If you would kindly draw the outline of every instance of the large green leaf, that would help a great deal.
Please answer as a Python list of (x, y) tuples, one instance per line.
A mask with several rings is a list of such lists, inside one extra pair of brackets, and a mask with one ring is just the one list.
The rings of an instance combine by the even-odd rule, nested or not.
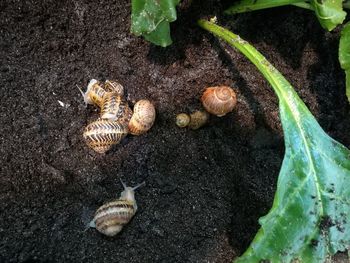
[(171, 44), (172, 42), (170, 34), (170, 27), (169, 23), (175, 21), (177, 17), (176, 14), (176, 6), (181, 0), (132, 0), (131, 29), (132, 33), (138, 36), (143, 36), (149, 41), (157, 45), (165, 47)]
[(285, 140), (285, 155), (278, 179), (277, 189), (272, 207), (268, 214), (259, 220), (261, 227), (250, 246), (237, 262), (259, 262), (264, 259), (273, 262), (290, 262), (296, 259), (302, 262), (324, 262), (328, 255), (332, 255), (338, 251), (345, 251), (350, 245), (350, 150), (328, 136), (323, 130), (289, 83), (275, 67), (260, 53), (252, 46), (238, 36), (223, 28), (205, 20), (200, 20), (199, 25), (238, 49), (256, 66), (272, 86), (279, 99), (280, 117), (282, 122)]
[(346, 16), (346, 12), (343, 11), (343, 9), (342, 0), (311, 0), (311, 3), (314, 9), (316, 15), (322, 27), (330, 31), (334, 29), (337, 25), (342, 24)]
[(341, 32), (340, 42), (339, 47), (339, 59), (342, 69), (344, 69), (346, 76), (346, 94), (349, 101), (350, 103), (350, 23), (349, 21), (344, 27)]

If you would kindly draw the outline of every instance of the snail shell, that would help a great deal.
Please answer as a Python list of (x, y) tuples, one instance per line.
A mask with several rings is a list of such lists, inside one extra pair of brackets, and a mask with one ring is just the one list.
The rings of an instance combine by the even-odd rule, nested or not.
[(156, 113), (153, 104), (148, 100), (139, 100), (134, 106), (134, 112), (128, 126), (129, 126), (129, 132), (134, 135), (139, 135), (144, 133), (148, 131), (152, 126), (155, 120)]
[(127, 134), (128, 130), (126, 126), (116, 121), (105, 120), (103, 119), (98, 119), (87, 126), (84, 131), (83, 136), (85, 140), (87, 145), (94, 150), (99, 153), (104, 153), (110, 149), (114, 145), (119, 143)]
[(95, 79), (91, 79), (88, 85), (87, 90), (85, 93), (78, 87), (84, 99), (84, 102), (87, 104), (91, 104), (101, 107), (104, 95), (105, 95), (106, 91), (101, 87), (99, 82)]
[(105, 91), (107, 92), (111, 92), (115, 93), (120, 96), (124, 96), (124, 88), (119, 82), (112, 80), (106, 80), (104, 86)]
[(119, 199), (105, 204), (98, 208), (93, 219), (90, 223), (89, 226), (97, 229), (100, 233), (109, 236), (114, 236), (122, 230), (123, 226), (127, 224), (135, 214), (137, 210), (137, 206), (134, 192), (137, 188), (143, 185), (144, 183), (140, 184), (135, 187), (128, 187), (122, 182), (124, 190), (121, 194)]
[(205, 109), (210, 113), (218, 116), (219, 117), (226, 115), (227, 113), (232, 111), (235, 106), (237, 102), (236, 95), (232, 88), (225, 86), (218, 86), (216, 87), (210, 87), (205, 90), (201, 98), (202, 103)]
[(109, 92), (104, 95), (101, 110), (101, 115), (100, 115), (102, 119), (106, 119), (114, 121), (117, 120), (121, 123), (127, 125), (130, 120), (132, 115), (132, 111), (129, 107), (127, 102), (122, 99), (122, 97), (114, 93)]
[(176, 125), (181, 128), (185, 127), (189, 125), (190, 121), (191, 120), (189, 115), (185, 113), (181, 113), (176, 116)]
[(205, 111), (196, 111), (191, 114), (190, 115), (190, 121), (188, 125), (188, 127), (194, 130), (198, 129), (203, 126), (208, 122), (209, 118), (209, 114)]

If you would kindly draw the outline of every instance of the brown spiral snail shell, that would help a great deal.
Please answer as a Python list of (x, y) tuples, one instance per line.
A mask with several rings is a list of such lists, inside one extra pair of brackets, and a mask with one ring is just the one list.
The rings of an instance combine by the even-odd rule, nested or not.
[(236, 95), (232, 88), (231, 88), (227, 86), (219, 86), (215, 87), (208, 87), (204, 92), (201, 98), (202, 103), (205, 109), (210, 113), (215, 115), (219, 117), (226, 115), (227, 113), (232, 111), (235, 106), (237, 102)]
[(155, 120), (156, 113), (153, 104), (148, 100), (139, 100), (134, 106), (133, 114), (131, 118), (128, 126), (129, 128), (129, 132), (134, 135), (139, 135), (144, 133), (148, 131), (152, 126)]
[(112, 146), (119, 143), (128, 133), (128, 129), (126, 125), (122, 124), (117, 121), (113, 121), (101, 119), (99, 119), (86, 126), (84, 131), (83, 136), (88, 146), (95, 151), (99, 153), (104, 153), (108, 151)]
[(89, 223), (89, 227), (95, 228), (101, 233), (107, 236), (114, 236), (118, 234), (122, 230), (123, 226), (127, 224), (132, 218), (135, 214), (137, 210), (137, 206), (134, 191), (141, 186), (145, 184), (144, 182), (134, 187), (128, 187), (122, 182), (124, 190), (121, 194), (119, 199), (107, 203), (98, 208), (94, 216), (93, 220)]
[(127, 125), (130, 120), (132, 115), (132, 111), (129, 107), (127, 102), (120, 96), (115, 93), (109, 92), (108, 92), (104, 95), (101, 109), (101, 113), (100, 115), (102, 119), (106, 119), (114, 121), (118, 120), (119, 122)]

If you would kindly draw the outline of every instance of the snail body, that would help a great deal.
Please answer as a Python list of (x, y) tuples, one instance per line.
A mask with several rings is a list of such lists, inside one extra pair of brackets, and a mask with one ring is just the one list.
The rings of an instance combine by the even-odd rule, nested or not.
[(113, 121), (101, 119), (98, 119), (87, 126), (84, 131), (83, 136), (85, 140), (87, 145), (95, 151), (99, 153), (104, 153), (110, 149), (113, 145), (117, 144), (126, 136), (128, 132), (128, 128), (122, 124), (117, 121)]
[(107, 92), (111, 92), (115, 93), (120, 96), (124, 96), (124, 88), (119, 82), (112, 80), (106, 80), (104, 86), (105, 91)]
[(129, 128), (129, 132), (134, 135), (139, 135), (144, 133), (148, 131), (152, 126), (155, 120), (156, 113), (153, 104), (148, 100), (139, 100), (134, 106), (133, 114), (131, 118), (128, 126)]
[(104, 119), (113, 120), (111, 121), (119, 120), (120, 123), (127, 124), (131, 118), (132, 114), (132, 112), (128, 105), (126, 101), (123, 100), (121, 96), (120, 96), (115, 93), (109, 92), (105, 94), (103, 98), (103, 102), (101, 108), (101, 118)]
[(128, 187), (122, 182), (124, 190), (121, 194), (119, 199), (114, 201), (109, 202), (103, 205), (96, 211), (93, 219), (90, 223), (89, 226), (96, 229), (101, 233), (107, 236), (114, 236), (118, 234), (122, 229), (132, 218), (135, 214), (137, 210), (137, 206), (135, 198), (135, 190), (144, 184), (144, 182), (134, 187)]
[(91, 79), (88, 85), (87, 90), (85, 93), (78, 87), (84, 99), (84, 102), (87, 104), (91, 104), (101, 107), (103, 100), (103, 98), (106, 93), (106, 91), (101, 87), (99, 82), (95, 79)]
[(232, 88), (231, 88), (227, 86), (219, 86), (215, 87), (210, 87), (205, 90), (201, 98), (202, 103), (205, 109), (210, 113), (215, 115), (219, 117), (221, 117), (232, 111), (235, 106), (237, 102), (236, 94), (235, 93)]

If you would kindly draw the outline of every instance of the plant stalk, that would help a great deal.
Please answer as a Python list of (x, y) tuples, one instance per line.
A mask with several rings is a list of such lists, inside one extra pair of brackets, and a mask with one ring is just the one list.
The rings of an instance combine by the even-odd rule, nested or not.
[(276, 7), (290, 5), (298, 3), (304, 3), (304, 1), (302, 0), (273, 0), (275, 1), (267, 0), (247, 0), (236, 3), (224, 12), (226, 14), (232, 14), (248, 12), (258, 10)]
[(346, 9), (350, 9), (350, 1), (347, 1), (343, 3), (343, 8)]
[(314, 9), (311, 4), (310, 4), (306, 2), (302, 2), (298, 3), (294, 3), (291, 5), (298, 7), (309, 10), (314, 11)]

